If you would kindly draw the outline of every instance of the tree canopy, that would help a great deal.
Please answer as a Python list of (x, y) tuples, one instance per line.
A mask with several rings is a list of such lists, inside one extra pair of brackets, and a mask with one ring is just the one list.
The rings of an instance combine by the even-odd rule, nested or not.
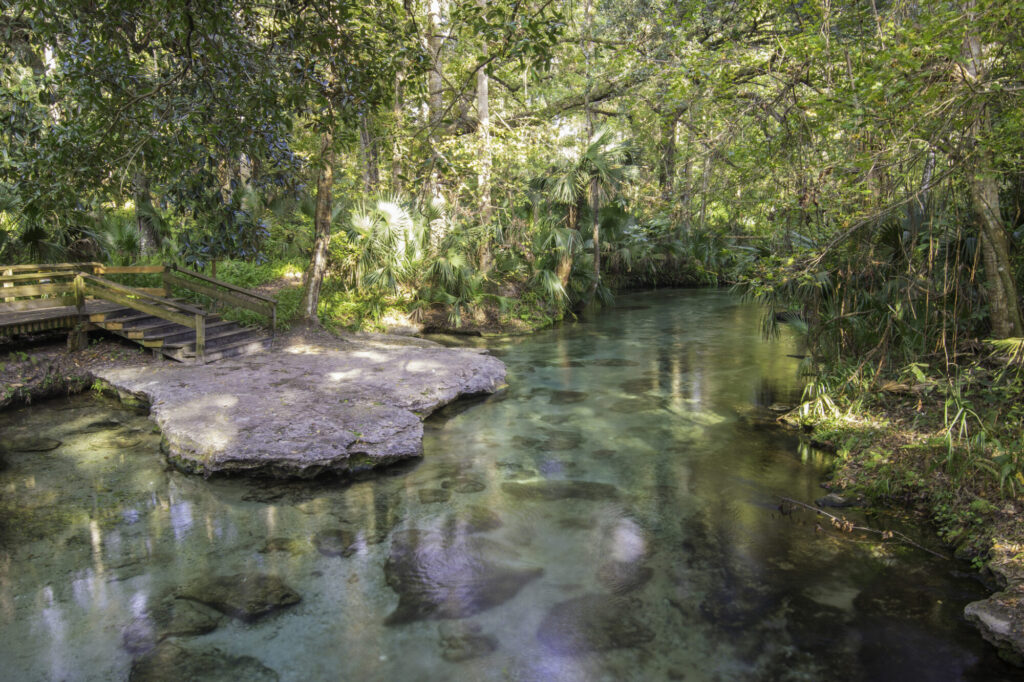
[[(630, 1), (458, 0), (226, 3), (93, 1), (4, 3), (0, 115), (0, 261), (79, 257), (174, 258), (201, 268), (216, 260), (304, 259), (307, 268), (306, 318), (322, 316), (320, 286), (362, 297), (366, 283), (355, 272), (368, 242), (355, 221), (380, 200), (412, 219), (429, 257), (392, 260), (413, 269), (373, 295), (412, 309), (436, 304), (520, 306), (549, 319), (621, 286), (736, 282), (777, 309), (794, 310), (819, 329), (815, 351), (823, 356), (864, 355), (893, 362), (948, 350), (964, 338), (1024, 336), (1020, 308), (1024, 220), (1022, 3), (1015, 0), (946, 2)], [(466, 274), (462, 286), (437, 276), (441, 262)]]

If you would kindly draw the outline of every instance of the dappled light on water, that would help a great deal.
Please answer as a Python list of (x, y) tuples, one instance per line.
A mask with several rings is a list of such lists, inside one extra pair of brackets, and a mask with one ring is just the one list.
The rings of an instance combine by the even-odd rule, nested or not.
[[(509, 388), (495, 396), (447, 406), (426, 424), (423, 458), (365, 478), (288, 481), (193, 477), (168, 469), (159, 451), (160, 438), (144, 415), (84, 397), (0, 416), (4, 439), (23, 448), (3, 454), (0, 562), (0, 660), (11, 679), (128, 679), (161, 663), (167, 677), (182, 676), (182, 659), (199, 660), (228, 679), (353, 679), (554, 680), (1013, 679), (1013, 674), (959, 618), (963, 605), (984, 593), (961, 567), (892, 543), (859, 542), (818, 527), (811, 514), (779, 512), (779, 495), (813, 503), (829, 458), (771, 425), (780, 405), (792, 404), (800, 395), (790, 339), (767, 344), (760, 339), (757, 310), (719, 292), (676, 292), (629, 295), (614, 309), (534, 336), (490, 342), (509, 369)], [(189, 408), (214, 414), (221, 398), (212, 394)], [(357, 381), (359, 377), (340, 371), (330, 381)], [(429, 364), (409, 365), (409, 372), (430, 372)]]

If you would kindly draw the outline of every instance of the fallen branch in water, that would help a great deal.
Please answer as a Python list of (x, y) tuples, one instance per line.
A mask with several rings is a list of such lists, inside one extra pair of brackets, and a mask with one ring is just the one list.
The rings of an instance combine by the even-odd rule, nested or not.
[(864, 526), (859, 526), (848, 520), (830, 513), (818, 507), (788, 497), (778, 496), (782, 502), (801, 507), (830, 519), (832, 525), (839, 530), (849, 533), (855, 530), (879, 535), (884, 540), (895, 538), (911, 546), (926, 552), (941, 559), (948, 560), (948, 557), (921, 545), (899, 531), (889, 530), (881, 530)]

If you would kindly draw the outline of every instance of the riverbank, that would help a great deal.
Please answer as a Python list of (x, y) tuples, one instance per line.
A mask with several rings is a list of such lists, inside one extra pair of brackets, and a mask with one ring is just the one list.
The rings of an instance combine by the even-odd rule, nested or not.
[[(964, 615), (1000, 652), (1005, 659), (1024, 666), (1024, 502), (1020, 494), (1024, 484), (1020, 472), (1010, 468), (1015, 462), (1013, 452), (1007, 452), (1003, 443), (1014, 437), (1010, 415), (1000, 424), (1002, 441), (990, 430), (985, 438), (981, 422), (984, 406), (977, 402), (971, 409), (971, 420), (961, 432), (941, 386), (935, 382), (898, 383), (889, 381), (873, 391), (835, 398), (834, 410), (790, 414), (788, 421), (807, 427), (814, 442), (835, 451), (836, 459), (830, 482), (832, 491), (847, 499), (863, 498), (873, 507), (907, 509), (935, 527), (941, 539), (959, 559), (969, 560), (994, 594), (987, 599), (967, 605)], [(989, 387), (994, 377), (978, 366), (976, 379)], [(966, 402), (977, 397), (967, 392), (960, 397)], [(1009, 414), (1015, 403), (1001, 405)]]

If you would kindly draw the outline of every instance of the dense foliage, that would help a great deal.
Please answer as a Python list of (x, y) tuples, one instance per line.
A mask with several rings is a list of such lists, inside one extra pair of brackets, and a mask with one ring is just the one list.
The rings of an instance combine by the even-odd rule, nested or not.
[(737, 283), (781, 314), (767, 317), (809, 325), (814, 360), (851, 359), (881, 371), (926, 361), (947, 372), (976, 338), (1023, 338), (1019, 294), (1024, 281), (1024, 141), (1022, 3), (1012, 0), (834, 2), (641, 0), (565, 4), (542, 0), (446, 0), (343, 2), (76, 2), (4, 2), (1, 16), (0, 261), (177, 259), (198, 268), (229, 260), (303, 264), (308, 293), (295, 314), (332, 319), (324, 301), (364, 302), (370, 319), (392, 305), (416, 315), (441, 305), (453, 326), (483, 309), (543, 322), (629, 286)]

